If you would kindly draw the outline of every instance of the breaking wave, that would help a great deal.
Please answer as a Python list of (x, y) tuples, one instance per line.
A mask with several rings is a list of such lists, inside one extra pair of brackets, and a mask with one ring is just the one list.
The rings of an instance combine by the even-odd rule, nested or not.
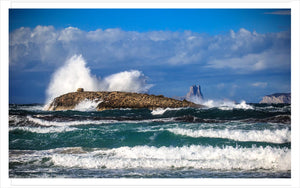
[(168, 129), (168, 131), (173, 132), (171, 133), (192, 137), (201, 137), (222, 138), (229, 139), (237, 141), (251, 141), (258, 142), (279, 143), (284, 143), (291, 142), (291, 132), (289, 129), (269, 130), (231, 130), (227, 129), (221, 130), (206, 129), (202, 130), (194, 130), (188, 129), (174, 128), (172, 129)]
[(27, 116), (27, 119), (32, 122), (39, 125), (46, 126), (70, 126), (85, 125), (94, 124), (99, 125), (109, 123), (114, 123), (119, 121), (113, 120), (91, 120), (73, 121), (66, 121), (62, 122), (56, 121), (49, 121), (37, 118), (31, 117), (32, 116)]
[(102, 101), (95, 100), (91, 100), (85, 99), (75, 106), (74, 110), (81, 111), (96, 111), (97, 109), (98, 103), (99, 105)]
[(64, 126), (59, 127), (55, 127), (51, 126), (53, 127), (11, 127), (10, 126), (9, 131), (13, 131), (18, 130), (30, 132), (44, 134), (49, 133), (53, 133), (68, 132), (77, 130), (78, 129), (74, 127)]
[[(287, 171), (291, 170), (291, 150), (287, 148), (257, 147), (246, 148), (227, 146), (222, 148), (218, 147), (207, 146), (191, 145), (192, 146), (174, 147), (162, 147), (146, 146), (124, 147), (109, 149), (95, 149), (91, 151), (86, 151), (81, 148), (61, 148), (34, 152), (33, 156), (39, 156), (40, 160), (45, 157), (49, 157), (52, 165), (67, 168), (102, 169), (130, 169), (134, 168), (147, 169), (192, 169), (229, 170), (239, 170), (254, 171), (258, 170)], [(28, 158), (28, 154), (24, 156), (18, 156), (19, 158), (26, 157)], [(10, 160), (17, 160), (12, 156)], [(24, 159), (18, 159), (20, 161), (24, 161)]]
[(216, 107), (221, 110), (227, 110), (240, 109), (251, 110), (255, 109), (250, 105), (245, 103), (247, 102), (245, 101), (241, 101), (240, 103), (236, 103), (233, 101), (229, 101), (223, 100), (225, 101), (219, 101), (210, 100), (206, 101), (202, 104), (210, 108), (214, 108)]
[(151, 111), (151, 114), (154, 115), (161, 115), (165, 113), (167, 111), (173, 111), (171, 110), (176, 111), (183, 109), (185, 108), (158, 108), (156, 109)]

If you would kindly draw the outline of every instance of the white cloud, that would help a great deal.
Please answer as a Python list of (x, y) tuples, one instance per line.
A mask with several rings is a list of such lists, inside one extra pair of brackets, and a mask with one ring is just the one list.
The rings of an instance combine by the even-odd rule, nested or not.
[(69, 27), (63, 30), (59, 33), (58, 41), (68, 42), (80, 40), (83, 35), (83, 32), (77, 28), (71, 27)]
[(287, 70), (290, 66), (290, 32), (260, 34), (256, 32), (251, 32), (243, 28), (236, 32), (232, 30), (226, 34), (214, 35), (213, 36), (189, 31), (180, 32), (164, 31), (139, 32), (131, 31), (125, 31), (121, 29), (115, 28), (103, 30), (99, 29), (87, 32), (74, 27), (70, 27), (60, 30), (55, 29), (53, 26), (38, 26), (34, 29), (26, 28), (20, 28), (10, 33), (10, 66), (17, 69), (27, 70), (31, 69), (38, 70), (50, 68), (55, 68), (61, 65), (67, 57), (77, 54), (81, 54), (89, 61), (89, 65), (93, 68), (109, 67), (113, 66), (121, 66), (125, 63), (128, 65), (137, 63), (148, 66), (165, 64), (169, 66), (186, 65), (195, 65), (213, 69), (229, 69), (244, 73), (266, 70)]
[(269, 84), (266, 82), (257, 82), (250, 84), (255, 87), (259, 87), (264, 88)]

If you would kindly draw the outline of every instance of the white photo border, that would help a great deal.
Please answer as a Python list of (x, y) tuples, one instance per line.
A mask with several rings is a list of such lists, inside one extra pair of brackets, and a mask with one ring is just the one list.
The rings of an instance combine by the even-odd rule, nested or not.
[[(0, 177), (1, 187), (44, 187), (65, 187), (69, 186), (84, 187), (90, 187), (94, 186), (107, 187), (135, 186), (160, 187), (170, 186), (175, 187), (187, 187), (191, 186), (206, 187), (214, 187), (231, 186), (239, 187), (243, 186), (252, 187), (300, 187), (299, 158), (300, 158), (299, 151), (299, 137), (300, 132), (299, 128), (300, 124), (299, 118), (300, 96), (299, 88), (300, 78), (299, 54), (300, 50), (299, 28), (300, 18), (299, 14), (300, 4), (300, 0), (288, 1), (279, 0), (275, 1), (265, 0), (252, 2), (249, 0), (243, 2), (237, 1), (226, 2), (219, 0), (215, 0), (211, 1), (207, 0), (198, 2), (189, 0), (185, 1), (169, 1), (165, 0), (154, 2), (144, 0), (126, 2), (119, 0), (108, 1), (103, 0), (97, 1), (89, 1), (78, 0), (74, 1), (62, 0), (58, 1), (24, 0), (0, 0), (1, 4), (0, 17), (1, 15), (1, 55), (1, 95), (1, 124), (0, 129), (1, 137), (1, 148), (0, 155), (1, 160)], [(30, 179), (8, 178), (8, 96), (8, 77), (9, 59), (8, 28), (9, 22), (8, 13), (10, 8), (32, 8), (36, 9), (43, 8), (103, 8), (173, 8), (177, 9), (188, 8), (196, 9), (219, 8), (224, 9), (231, 8), (235, 9), (240, 8), (253, 9), (268, 8), (272, 9), (283, 8), (287, 8), (291, 9), (291, 41), (292, 43), (291, 62), (292, 110), (292, 170), (291, 168), (292, 177), (287, 179), (220, 179), (58, 179), (54, 178), (40, 179)]]

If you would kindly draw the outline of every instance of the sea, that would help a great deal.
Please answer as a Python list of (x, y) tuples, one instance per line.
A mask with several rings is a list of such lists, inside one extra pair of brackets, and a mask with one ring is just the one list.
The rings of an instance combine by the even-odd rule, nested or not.
[(291, 178), (291, 106), (287, 104), (246, 104), (245, 102), (238, 104), (210, 106), (203, 108), (171, 108), (151, 110), (147, 109), (120, 109), (100, 111), (95, 111), (95, 105), (92, 101), (78, 106), (74, 110), (58, 111), (46, 111), (43, 104), (9, 104), (9, 178), (16, 178)]

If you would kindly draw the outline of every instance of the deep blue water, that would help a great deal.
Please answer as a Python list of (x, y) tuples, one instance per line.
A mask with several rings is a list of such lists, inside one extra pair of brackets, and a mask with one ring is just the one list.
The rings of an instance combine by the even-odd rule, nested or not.
[(291, 125), (290, 121), (291, 109), (290, 105), (273, 105), (251, 104), (223, 106), (200, 109), (187, 108), (171, 109), (160, 109), (153, 111), (146, 109), (127, 109), (109, 110), (100, 112), (83, 109), (76, 111), (43, 111), (43, 105), (10, 105), (9, 114), (9, 177), (14, 178), (129, 178), (291, 178)]

